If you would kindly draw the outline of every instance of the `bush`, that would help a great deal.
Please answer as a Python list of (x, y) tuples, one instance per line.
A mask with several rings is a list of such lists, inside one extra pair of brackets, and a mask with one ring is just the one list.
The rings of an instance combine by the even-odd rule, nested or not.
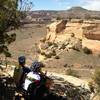
[(71, 76), (78, 77), (79, 77), (79, 76), (76, 71), (71, 69), (70, 67), (68, 70), (67, 68), (66, 74)]
[(51, 54), (45, 54), (46, 59), (47, 58), (51, 58), (52, 57)]
[(100, 58), (100, 54), (98, 54), (99, 59)]
[(72, 49), (77, 51), (81, 51), (80, 50), (78, 47), (74, 46), (73, 45)]
[(64, 64), (63, 68), (64, 66), (65, 68), (68, 67), (68, 64)]
[(59, 59), (61, 58), (57, 55), (56, 57), (55, 55), (55, 59)]
[(96, 69), (93, 76), (93, 79), (95, 83), (97, 89), (97, 93), (98, 91), (100, 94), (100, 69)]
[(48, 46), (52, 46), (54, 44), (51, 42), (47, 42), (48, 44)]
[(56, 51), (54, 49), (52, 52), (52, 56), (56, 56)]
[(88, 49), (90, 48), (84, 47), (83, 50), (84, 53), (87, 54), (92, 54), (92, 50)]

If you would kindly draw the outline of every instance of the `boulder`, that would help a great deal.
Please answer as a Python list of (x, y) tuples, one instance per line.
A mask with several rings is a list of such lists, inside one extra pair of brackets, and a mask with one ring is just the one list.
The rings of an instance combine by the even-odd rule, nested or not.
[(66, 27), (66, 25), (67, 21), (65, 20), (61, 20), (63, 21), (58, 21), (51, 24), (47, 26), (47, 31), (48, 35), (47, 33), (46, 39), (52, 42), (54, 42), (55, 39), (57, 34), (58, 34), (63, 31)]

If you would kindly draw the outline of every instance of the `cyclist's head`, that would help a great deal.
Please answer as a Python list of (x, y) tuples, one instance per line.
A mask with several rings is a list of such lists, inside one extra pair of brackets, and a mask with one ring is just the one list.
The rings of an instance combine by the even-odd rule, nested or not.
[(25, 56), (19, 56), (18, 59), (18, 61), (20, 65), (24, 65), (26, 61), (26, 60)]
[(31, 68), (32, 71), (37, 72), (41, 71), (41, 68), (44, 67), (44, 64), (41, 62), (36, 61), (32, 63)]

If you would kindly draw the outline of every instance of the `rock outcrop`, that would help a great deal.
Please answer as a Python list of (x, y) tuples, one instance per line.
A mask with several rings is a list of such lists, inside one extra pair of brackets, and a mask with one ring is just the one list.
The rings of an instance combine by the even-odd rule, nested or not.
[[(47, 36), (40, 42), (39, 47), (40, 50), (42, 55), (44, 55), (50, 58), (52, 56), (58, 55), (59, 53), (57, 52), (65, 49), (67, 50), (71, 49), (74, 49), (78, 51), (79, 51), (83, 48), (81, 47), (89, 47), (87, 48), (94, 50), (92, 49), (98, 46), (96, 45), (100, 45), (100, 21), (85, 21), (77, 19), (73, 19), (70, 21), (65, 20), (57, 21), (47, 26)], [(97, 50), (95, 51), (100, 51), (100, 49), (97, 48), (93, 51)], [(91, 47), (91, 43), (93, 43), (92, 48)], [(87, 40), (92, 40), (90, 41)], [(88, 42), (87, 44), (86, 41)]]
[(47, 34), (46, 39), (52, 42), (55, 41), (63, 41), (65, 36), (65, 38), (72, 33), (76, 34), (75, 35), (75, 37), (83, 39), (81, 38), (85, 37), (89, 39), (96, 40), (100, 40), (100, 21), (90, 21), (76, 20), (72, 20), (69, 22), (68, 20), (68, 22), (65, 20), (61, 21), (55, 22), (47, 26)]

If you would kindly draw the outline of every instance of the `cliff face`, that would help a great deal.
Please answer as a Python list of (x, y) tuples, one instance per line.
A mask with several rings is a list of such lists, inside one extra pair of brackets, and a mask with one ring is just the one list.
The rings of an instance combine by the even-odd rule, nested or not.
[(61, 21), (55, 22), (47, 26), (47, 34), (46, 39), (50, 41), (51, 42), (64, 41), (65, 38), (69, 36), (73, 33), (75, 34), (75, 37), (82, 39), (84, 37), (88, 39), (95, 40), (100, 40), (100, 23), (95, 21), (87, 21), (77, 20), (73, 20), (69, 22), (62, 20), (64, 21)]
[(100, 40), (99, 42), (100, 38), (100, 21), (88, 21), (78, 20), (72, 19), (74, 20), (68, 21), (64, 20), (55, 22), (47, 26), (47, 32), (46, 41), (48, 42), (55, 43), (60, 44), (58, 43), (63, 43), (67, 41), (68, 43), (69, 44), (70, 44), (68, 41), (71, 40), (71, 41), (72, 42), (72, 40), (73, 37), (77, 38), (73, 40), (76, 40), (74, 41), (73, 42), (74, 43), (71, 43), (71, 45), (70, 46), (73, 44), (76, 45), (75, 43), (78, 38), (79, 39), (82, 40), (82, 46), (85, 47), (85, 46), (93, 50), (100, 51)]
[(41, 39), (41, 40), (38, 46), (39, 52), (39, 60), (44, 60), (50, 58), (52, 58), (59, 59), (59, 55), (66, 52), (73, 51), (71, 50), (82, 51), (86, 46), (89, 50), (90, 48), (94, 54), (95, 53), (99, 54), (100, 52), (100, 22), (98, 21), (91, 21), (75, 20), (68, 21), (64, 20), (60, 20), (62, 21), (58, 21), (51, 24), (47, 26), (47, 34), (45, 38)]
[(63, 21), (65, 20), (57, 22), (51, 24), (47, 26), (47, 33), (46, 40), (51, 41), (49, 42), (54, 42), (57, 37), (59, 37), (59, 35), (63, 35), (62, 36), (65, 34), (61, 33), (65, 30), (67, 22), (68, 21)]

